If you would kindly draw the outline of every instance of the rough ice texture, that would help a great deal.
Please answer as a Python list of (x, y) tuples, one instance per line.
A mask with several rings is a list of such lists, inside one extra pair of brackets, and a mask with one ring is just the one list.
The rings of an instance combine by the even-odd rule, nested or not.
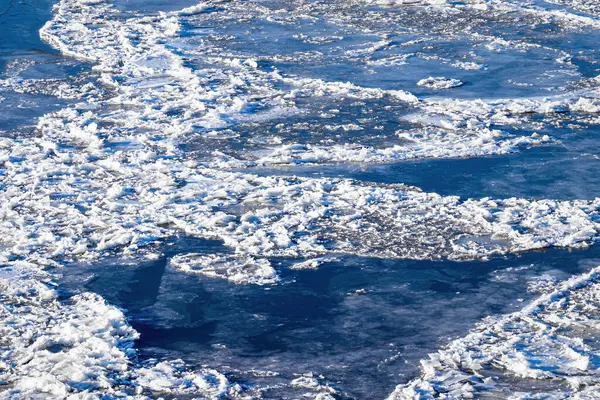
[[(221, 86), (208, 85), (202, 72), (185, 67), (181, 56), (164, 43), (179, 32), (179, 18), (189, 12), (125, 19), (109, 3), (66, 0), (60, 3), (53, 18), (41, 31), (43, 38), (70, 55), (96, 61), (104, 81), (113, 85), (117, 95), (105, 102), (117, 111), (105, 111), (98, 106), (78, 106), (47, 115), (39, 121), (40, 138), (33, 138), (17, 145), (7, 138), (3, 146), (8, 177), (37, 196), (24, 202), (17, 200), (23, 191), (11, 190), (12, 216), (23, 219), (24, 236), (13, 235), (14, 249), (24, 250), (43, 247), (54, 257), (64, 256), (93, 257), (109, 249), (124, 249), (132, 254), (145, 244), (180, 230), (192, 235), (221, 238), (243, 261), (245, 256), (302, 256), (330, 251), (418, 258), (446, 257), (455, 259), (487, 257), (491, 254), (551, 246), (583, 245), (595, 239), (596, 202), (509, 201), (467, 200), (424, 193), (414, 188), (377, 187), (344, 180), (323, 180), (284, 178), (264, 178), (203, 168), (201, 163), (188, 160), (172, 138), (191, 132), (196, 125), (220, 126), (241, 113), (257, 94), (232, 96), (238, 80), (224, 79)], [(480, 126), (497, 110), (495, 103), (421, 100), (405, 92), (363, 88), (349, 83), (330, 83), (319, 80), (283, 77), (277, 72), (261, 73), (253, 60), (230, 59), (229, 63), (256, 86), (254, 92), (266, 91), (273, 98), (269, 82), (276, 78), (290, 85), (293, 96), (332, 96), (374, 98), (390, 96), (432, 111), (461, 116), (468, 129), (458, 134), (456, 124), (443, 132), (405, 132), (406, 140), (420, 143), (410, 157), (428, 157), (435, 147), (439, 157), (455, 157), (467, 152), (477, 155), (501, 153), (521, 143), (540, 143), (550, 139), (542, 137), (518, 138)], [(339, 151), (338, 160), (368, 160), (379, 157), (366, 149)], [(70, 223), (65, 227), (35, 218), (39, 212)], [(517, 101), (497, 103), (516, 112), (529, 109)], [(375, 232), (380, 219), (390, 222), (391, 229)], [(42, 166), (32, 183), (23, 178), (33, 173), (32, 165)], [(285, 153), (271, 156), (272, 162), (287, 162)], [(365, 231), (373, 234), (370, 242), (358, 240)], [(390, 152), (400, 159), (406, 151), (400, 147)], [(184, 108), (184, 113), (171, 113), (174, 108)], [(439, 225), (421, 223), (425, 220), (438, 221)], [(328, 150), (334, 160), (337, 147)], [(126, 140), (128, 147), (113, 146)], [(293, 154), (298, 147), (290, 146), (287, 151)], [(593, 99), (582, 106), (592, 107)], [(38, 232), (32, 241), (30, 231)]]
[(213, 255), (186, 254), (173, 257), (170, 262), (172, 268), (179, 271), (186, 273), (202, 275), (215, 278), (221, 278), (226, 279), (233, 283), (252, 283), (261, 285), (276, 283), (279, 279), (276, 272), (267, 259), (260, 258), (256, 259), (250, 258), (244, 258)]
[[(107, 135), (114, 140), (136, 128), (146, 130), (150, 137), (158, 132), (173, 136), (183, 136), (204, 129), (223, 129), (235, 121), (272, 117), (301, 112), (295, 101), (307, 98), (387, 99), (391, 101), (408, 103), (419, 109), (418, 114), (428, 118), (412, 118), (411, 122), (421, 124), (423, 128), (399, 132), (396, 146), (378, 147), (349, 142), (325, 146), (310, 144), (285, 143), (273, 148), (266, 148), (255, 157), (251, 154), (224, 156), (219, 151), (208, 165), (219, 168), (238, 168), (243, 166), (335, 162), (388, 162), (415, 158), (468, 157), (507, 153), (550, 142), (550, 138), (525, 135), (516, 136), (496, 129), (490, 129), (490, 124), (511, 125), (522, 121), (509, 113), (520, 113), (515, 109), (506, 109), (494, 103), (486, 103), (485, 112), (477, 116), (470, 104), (442, 103), (419, 99), (407, 92), (365, 88), (350, 83), (334, 82), (281, 75), (277, 70), (266, 72), (260, 69), (255, 59), (232, 56), (214, 56), (215, 49), (194, 50), (193, 57), (204, 57), (212, 63), (226, 67), (216, 87), (212, 82), (211, 71), (194, 71), (184, 66), (183, 58), (162, 42), (178, 35), (179, 19), (210, 10), (208, 2), (177, 13), (165, 14), (159, 17), (143, 17), (126, 20), (109, 18), (117, 12), (107, 5), (98, 7), (83, 19), (64, 2), (55, 18), (41, 30), (42, 37), (67, 54), (99, 63), (94, 69), (102, 74), (102, 83), (115, 88), (117, 96), (107, 102), (115, 106), (139, 107), (141, 110), (118, 111), (104, 119), (109, 123), (128, 124), (118, 135), (114, 130)], [(556, 110), (555, 104), (540, 98), (535, 110)], [(233, 15), (245, 15), (238, 5), (227, 4)], [(436, 86), (454, 86), (454, 80), (433, 80)], [(264, 110), (251, 117), (246, 112), (254, 107)], [(291, 86), (287, 93), (273, 88), (282, 84)], [(160, 106), (152, 106), (150, 99), (160, 102)], [(580, 93), (584, 102), (589, 100), (586, 93)], [(103, 22), (97, 26), (91, 22), (99, 19)], [(101, 9), (108, 17), (99, 15)], [(265, 14), (269, 9), (258, 9)], [(172, 113), (181, 109), (186, 112)]]
[(600, 266), (588, 273), (561, 283), (528, 305), (522, 310), (502, 317), (490, 317), (481, 322), (465, 337), (454, 341), (422, 363), (422, 375), (408, 384), (398, 386), (388, 399), (420, 399), (497, 398), (526, 399), (536, 398), (551, 399), (592, 399), (600, 397), (600, 375), (598, 367), (598, 347), (595, 339), (600, 328)]
[[(171, 267), (190, 273), (242, 283), (271, 284), (280, 280), (268, 257), (315, 257), (335, 253), (394, 258), (467, 260), (554, 246), (583, 247), (598, 239), (600, 201), (458, 199), (403, 186), (372, 185), (344, 179), (265, 178), (213, 168), (304, 162), (371, 162), (424, 157), (460, 157), (499, 154), (551, 141), (542, 135), (517, 136), (489, 128), (490, 122), (514, 124), (520, 113), (563, 111), (597, 113), (600, 107), (593, 91), (555, 100), (541, 99), (493, 101), (422, 100), (407, 92), (365, 88), (352, 84), (285, 76), (277, 71), (264, 72), (255, 59), (206, 53), (201, 55), (220, 68), (193, 71), (168, 41), (177, 39), (181, 18), (193, 18), (211, 10), (210, 1), (176, 12), (150, 16), (127, 16), (103, 0), (61, 0), (52, 19), (41, 29), (41, 37), (65, 54), (92, 62), (101, 84), (110, 95), (103, 99), (99, 87), (58, 84), (48, 92), (61, 97), (82, 99), (78, 104), (40, 118), (35, 136), (0, 139), (1, 182), (0, 208), (0, 284), (2, 397), (134, 397), (243, 395), (243, 388), (229, 384), (224, 376), (212, 370), (189, 371), (179, 360), (138, 362), (133, 344), (138, 334), (128, 325), (123, 312), (88, 293), (60, 301), (47, 267), (59, 268), (67, 260), (93, 260), (108, 254), (136, 255), (154, 242), (176, 234), (221, 239), (230, 252), (215, 255), (187, 254), (171, 259)], [(214, 162), (189, 158), (176, 139), (199, 132), (230, 127), (238, 121), (256, 121), (299, 113), (297, 99), (384, 99), (414, 107), (421, 128), (401, 132), (402, 144), (388, 149), (344, 144), (327, 147), (288, 144), (256, 159), (238, 159), (224, 155)], [(332, 390), (311, 377), (304, 377), (289, 383), (322, 399), (331, 398)], [(34, 82), (9, 78), (0, 85), (26, 92), (52, 82)], [(563, 343), (544, 336), (549, 346)], [(317, 261), (296, 268), (318, 267)]]
[(560, 23), (569, 24), (577, 26), (587, 26), (595, 28), (600, 28), (600, 22), (597, 5), (593, 1), (585, 0), (544, 0), (549, 3), (553, 3), (567, 5), (577, 8), (592, 15), (582, 15), (563, 10), (550, 10), (535, 5), (529, 1), (482, 0), (466, 0), (460, 3), (449, 0), (362, 0), (368, 4), (372, 4), (389, 6), (417, 5), (451, 7), (466, 7), (479, 10), (491, 10), (505, 12), (517, 12), (527, 15), (532, 15), (552, 23)]
[(14, 262), (0, 270), (0, 287), (2, 292), (0, 306), (2, 345), (0, 351), (0, 379), (2, 383), (0, 398), (98, 398), (105, 395), (114, 398), (145, 398), (154, 397), (153, 393), (167, 393), (177, 395), (192, 393), (211, 397), (227, 392), (227, 379), (222, 375), (211, 370), (187, 371), (181, 361), (156, 363), (151, 361), (138, 365), (132, 364), (136, 357), (133, 346), (138, 334), (127, 322), (121, 310), (107, 304), (98, 295), (86, 293), (72, 297), (67, 301), (57, 301), (55, 290), (49, 284), (49, 277), (39, 270), (39, 265), (31, 265), (26, 262)]
[[(457, 121), (433, 120), (428, 120), (427, 123), (439, 123), (441, 127), (447, 129), (443, 131), (421, 130), (398, 132), (398, 136), (404, 143), (386, 148), (367, 147), (353, 144), (348, 144), (325, 146), (306, 144), (293, 144), (280, 146), (253, 161), (242, 163), (229, 159), (224, 159), (219, 155), (208, 165), (218, 167), (260, 166), (298, 164), (339, 163), (345, 162), (362, 163), (379, 163), (415, 159), (457, 157), (473, 157), (506, 154), (530, 147), (551, 142), (549, 136), (533, 134), (528, 137), (515, 137), (507, 134), (503, 131), (485, 128), (480, 128), (458, 132), (452, 129)], [(419, 115), (419, 119), (413, 117), (412, 121), (422, 122), (423, 115)]]
[(457, 79), (441, 77), (430, 77), (420, 80), (417, 85), (426, 87), (434, 89), (448, 89), (462, 86), (465, 83)]

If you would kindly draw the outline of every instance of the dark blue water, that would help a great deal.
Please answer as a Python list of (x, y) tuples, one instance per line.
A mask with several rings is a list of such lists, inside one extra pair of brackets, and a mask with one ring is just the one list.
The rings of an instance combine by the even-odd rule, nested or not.
[[(19, 79), (46, 79), (67, 81), (80, 74), (91, 66), (63, 56), (40, 39), (38, 31), (51, 17), (52, 7), (56, 0), (0, 0), (0, 80), (15, 76)], [(0, 103), (0, 131), (4, 131), (8, 134), (31, 134), (31, 126), (36, 124), (38, 118), (49, 112), (63, 107), (68, 104), (67, 100), (34, 91), (26, 93), (21, 93), (8, 88), (4, 89), (0, 88), (0, 95), (3, 99)], [(39, 89), (43, 89), (43, 82)]]
[(38, 30), (50, 19), (52, 6), (56, 0), (3, 0), (0, 3), (0, 58), (0, 67), (7, 61), (3, 58), (7, 56), (24, 55), (33, 55), (43, 53), (57, 54), (56, 50), (41, 41), (38, 34)]
[[(572, 251), (558, 249), (493, 259), (487, 262), (447, 262), (387, 260), (342, 256), (337, 260), (325, 263), (317, 270), (297, 271), (288, 269), (295, 260), (272, 260), (283, 280), (282, 284), (270, 287), (251, 285), (233, 285), (221, 280), (191, 276), (170, 270), (166, 263), (173, 255), (188, 252), (210, 253), (226, 251), (219, 242), (186, 238), (175, 238), (164, 245), (162, 257), (155, 261), (130, 264), (116, 261), (66, 267), (63, 285), (66, 295), (83, 289), (96, 292), (113, 304), (126, 308), (132, 324), (142, 335), (137, 345), (141, 357), (181, 357), (192, 365), (208, 365), (225, 371), (231, 380), (250, 385), (266, 385), (295, 378), (294, 373), (311, 372), (324, 375), (329, 383), (340, 389), (341, 398), (383, 398), (399, 383), (406, 382), (418, 372), (418, 361), (452, 338), (462, 336), (484, 316), (515, 311), (536, 295), (526, 290), (531, 279), (547, 274), (560, 281), (600, 263), (600, 248)], [(252, 369), (277, 371), (283, 376), (271, 379), (250, 377), (244, 372)], [(273, 389), (266, 392), (275, 399), (285, 394)]]

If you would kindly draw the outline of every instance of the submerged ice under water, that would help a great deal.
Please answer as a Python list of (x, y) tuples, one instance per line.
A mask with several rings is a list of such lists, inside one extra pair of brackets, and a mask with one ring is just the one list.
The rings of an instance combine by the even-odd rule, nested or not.
[(0, 43), (0, 160), (1, 164), (0, 269), (1, 396), (65, 398), (72, 395), (97, 397), (350, 398), (465, 398), (475, 396), (560, 398), (598, 395), (597, 345), (598, 251), (593, 245), (600, 236), (600, 199), (596, 197), (600, 100), (598, 54), (600, 14), (592, 1), (413, 0), (267, 1), (59, 0), (50, 13), (50, 3), (12, 3), (1, 12), (3, 36), (16, 39)]

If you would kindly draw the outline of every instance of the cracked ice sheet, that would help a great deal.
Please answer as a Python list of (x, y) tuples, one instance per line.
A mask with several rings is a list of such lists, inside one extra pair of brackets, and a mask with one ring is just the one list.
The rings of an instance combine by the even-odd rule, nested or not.
[[(579, 26), (588, 26), (596, 28), (600, 27), (600, 21), (597, 17), (597, 9), (590, 5), (588, 1), (551, 0), (533, 1), (514, 1), (492, 0), (467, 0), (463, 3), (456, 3), (446, 0), (363, 0), (364, 3), (373, 5), (394, 6), (412, 5), (433, 6), (464, 8), (471, 8), (477, 10), (507, 12), (517, 12), (523, 15), (531, 15), (549, 22), (557, 22)], [(548, 7), (549, 4), (558, 4), (572, 7), (584, 13), (583, 15), (577, 12), (572, 12), (568, 9), (560, 9)]]
[[(110, 153), (72, 154), (44, 141), (25, 146), (6, 139), (4, 143), (6, 178), (12, 182), (10, 189), (2, 193), (5, 207), (1, 228), (8, 233), (1, 241), (5, 248), (4, 259), (42, 252), (49, 257), (71, 257), (94, 258), (111, 249), (122, 249), (132, 255), (146, 244), (179, 232), (194, 236), (222, 239), (242, 263), (247, 258), (303, 257), (333, 252), (396, 258), (429, 259), (484, 259), (492, 255), (550, 247), (581, 247), (595, 242), (598, 231), (597, 215), (600, 201), (564, 201), (512, 199), (469, 199), (425, 193), (415, 188), (401, 186), (371, 185), (343, 179), (310, 179), (257, 176), (202, 168), (195, 162), (148, 155), (149, 150)], [(98, 141), (97, 137), (82, 128), (77, 134)]]

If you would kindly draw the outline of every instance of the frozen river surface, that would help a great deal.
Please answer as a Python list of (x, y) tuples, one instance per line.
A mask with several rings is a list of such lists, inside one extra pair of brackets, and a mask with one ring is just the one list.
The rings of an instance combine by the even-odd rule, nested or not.
[(1, 0), (0, 11), (0, 399), (32, 398), (415, 399), (592, 399), (600, 398), (600, 196), (600, 8), (595, 0), (277, 0), (221, 1), (173, 0)]

